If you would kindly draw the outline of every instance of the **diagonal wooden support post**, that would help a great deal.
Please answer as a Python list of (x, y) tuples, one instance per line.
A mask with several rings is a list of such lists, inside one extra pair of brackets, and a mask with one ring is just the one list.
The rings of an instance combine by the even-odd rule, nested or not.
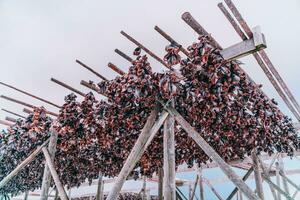
[(259, 162), (257, 157), (257, 153), (255, 149), (252, 152), (252, 157), (253, 163), (254, 173), (256, 188), (257, 193), (259, 197), (263, 200), (264, 198), (263, 187), (262, 183), (262, 179), (260, 170), (259, 166)]
[(206, 184), (211, 190), (214, 194), (219, 200), (223, 200), (223, 198), (221, 196), (216, 190), (210, 183), (209, 181), (204, 179)]
[(46, 147), (43, 147), (42, 149), (45, 159), (50, 171), (56, 187), (57, 189), (61, 200), (68, 200), (68, 197), (60, 180), (59, 181), (59, 177), (56, 171), (53, 163), (51, 159), (51, 157)]
[[(175, 129), (175, 122), (174, 117), (169, 115), (165, 121), (164, 124), (164, 135), (163, 139), (164, 159), (164, 167), (163, 165), (164, 173), (164, 181), (163, 183), (164, 187), (163, 194), (164, 200), (175, 200), (176, 196), (175, 173)], [(174, 101), (172, 98), (172, 106), (174, 106)]]
[[(51, 182), (51, 173), (49, 168), (47, 164), (45, 164), (45, 168), (44, 169), (42, 185), (41, 190), (40, 200), (46, 200), (48, 199), (48, 195)], [(58, 135), (56, 130), (55, 130), (52, 126), (50, 130), (51, 132), (50, 140), (49, 142), (48, 149), (50, 156), (51, 160), (54, 162), (55, 153), (56, 151), (57, 139)]]
[(27, 165), (35, 159), (37, 155), (41, 152), (43, 147), (44, 147), (48, 144), (49, 140), (49, 139), (45, 141), (41, 146), (37, 147), (35, 151), (34, 151), (12, 171), (4, 178), (1, 180), (0, 184), (0, 188), (4, 187), (9, 181), (13, 178)]
[(196, 190), (198, 182), (199, 182), (199, 175), (197, 174), (194, 185), (192, 189), (191, 195), (191, 199), (193, 199), (195, 195)]
[[(249, 178), (254, 169), (253, 166), (246, 172), (247, 173), (243, 176), (242, 180), (245, 181)], [(238, 189), (236, 186), (234, 189), (226, 199), (227, 200), (231, 200), (235, 195), (238, 191)]]
[(149, 117), (134, 146), (130, 153), (121, 170), (114, 185), (109, 194), (107, 198), (107, 200), (113, 200), (117, 199), (119, 193), (126, 179), (129, 174), (133, 169), (140, 158), (146, 149), (150, 144), (157, 131), (158, 131), (164, 122), (168, 115), (168, 112), (164, 111), (161, 113), (157, 120), (156, 119), (158, 115), (159, 111), (157, 106), (154, 111), (152, 111)]
[(199, 146), (206, 154), (208, 156), (214, 161), (215, 161), (220, 168), (235, 185), (251, 200), (257, 200), (259, 199), (246, 183), (239, 178), (239, 177), (231, 168), (217, 153), (201, 136), (180, 114), (173, 108), (169, 106), (168, 106), (166, 107), (165, 107), (168, 111), (175, 119), (178, 123), (188, 134)]

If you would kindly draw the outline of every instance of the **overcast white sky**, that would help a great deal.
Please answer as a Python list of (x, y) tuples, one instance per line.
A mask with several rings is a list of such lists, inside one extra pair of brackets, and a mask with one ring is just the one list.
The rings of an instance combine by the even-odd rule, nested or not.
[[(181, 19), (181, 13), (188, 11), (216, 38), (224, 48), (240, 41), (240, 39), (219, 10), (217, 4), (221, 0), (175, 0), (161, 1), (157, 0), (145, 1), (137, 0), (119, 1), (113, 0), (109, 1), (57, 0), (46, 1), (30, 0), (25, 1), (13, 0), (0, 0), (0, 65), (1, 81), (8, 83), (59, 104), (63, 103), (64, 97), (69, 91), (51, 82), (49, 78), (54, 77), (67, 83), (85, 92), (89, 91), (79, 85), (81, 79), (99, 81), (97, 77), (75, 63), (75, 59), (81, 60), (111, 80), (116, 74), (106, 67), (107, 62), (112, 62), (124, 70), (128, 69), (128, 63), (113, 52), (116, 47), (131, 55), (134, 46), (119, 33), (121, 29), (130, 34), (160, 56), (164, 56), (164, 48), (167, 43), (162, 37), (153, 30), (154, 25), (158, 25), (172, 36), (180, 43), (186, 46), (196, 40), (197, 36)], [(278, 70), (294, 94), (297, 100), (300, 101), (299, 78), (300, 74), (299, 69), (300, 58), (299, 54), (300, 38), (300, 0), (281, 1), (277, 0), (250, 0), (239, 1), (235, 0), (234, 2), (251, 27), (260, 25), (266, 37), (268, 47), (267, 52)], [(270, 96), (278, 100), (283, 111), (292, 117), (253, 58), (249, 57), (241, 60), (246, 64), (242, 67), (253, 77), (256, 82), (263, 83), (263, 90)], [(50, 110), (58, 112), (56, 108), (44, 104), (0, 85), (0, 93), (36, 105), (43, 105)], [(0, 99), (0, 107), (16, 112), (21, 113), (22, 106)], [(154, 70), (164, 70), (159, 63), (153, 61)], [(0, 119), (4, 119), (8, 115), (0, 110)]]

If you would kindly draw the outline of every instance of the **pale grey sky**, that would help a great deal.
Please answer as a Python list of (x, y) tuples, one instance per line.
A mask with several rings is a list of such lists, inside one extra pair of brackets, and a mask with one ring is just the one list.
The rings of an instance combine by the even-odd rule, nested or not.
[[(123, 30), (130, 34), (160, 56), (164, 56), (164, 48), (167, 43), (162, 37), (153, 30), (154, 25), (158, 25), (181, 43), (186, 46), (196, 40), (197, 36), (181, 19), (181, 14), (186, 11), (191, 12), (198, 21), (225, 47), (241, 41), (217, 7), (218, 0), (192, 0), (184, 1), (180, 0), (164, 1), (153, 0), (149, 1), (109, 1), (57, 0), (47, 1), (29, 0), (25, 1), (11, 0), (0, 0), (0, 33), (1, 81), (8, 83), (59, 104), (63, 104), (63, 98), (69, 91), (49, 81), (50, 77), (55, 77), (83, 91), (88, 91), (78, 83), (81, 79), (99, 81), (95, 76), (75, 63), (75, 59), (79, 59), (109, 78), (113, 78), (116, 74), (105, 66), (110, 60), (124, 70), (128, 69), (128, 63), (113, 52), (116, 47), (131, 55), (134, 46), (118, 33)], [(241, 12), (251, 27), (261, 25), (263, 31), (266, 36), (268, 47), (267, 51), (275, 65), (299, 101), (300, 101), (300, 93), (297, 87), (300, 74), (298, 70), (300, 59), (298, 47), (300, 43), (299, 35), (300, 31), (300, 0), (281, 1), (277, 0), (249, 0), (247, 1), (234, 1)], [(257, 64), (250, 57), (242, 60), (246, 63), (244, 67), (256, 81), (264, 84), (264, 89), (270, 97), (274, 97), (279, 101), (283, 111), (291, 116)], [(35, 105), (45, 105), (49, 110), (58, 111), (54, 108), (5, 87), (0, 86), (0, 93), (29, 102)], [(23, 107), (7, 101), (0, 98), (0, 106), (20, 113)], [(154, 70), (163, 70), (159, 63), (153, 61)], [(4, 119), (7, 114), (0, 111), (0, 119)]]

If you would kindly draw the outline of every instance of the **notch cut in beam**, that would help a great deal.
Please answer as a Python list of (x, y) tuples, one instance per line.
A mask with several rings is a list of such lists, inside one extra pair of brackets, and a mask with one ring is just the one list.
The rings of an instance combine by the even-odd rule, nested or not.
[(0, 84), (12, 89), (22, 93), (26, 95), (41, 101), (48, 104), (58, 108), (62, 108), (60, 106), (56, 104), (44, 99), (37, 96), (31, 94), (27, 92), (17, 88), (11, 85), (1, 82), (0, 83)]
[(16, 113), (2, 108), (1, 110), (3, 110), (3, 111), (16, 116), (20, 118), (21, 118), (25, 119), (26, 117)]
[[(34, 106), (32, 105), (21, 101), (10, 97), (4, 96), (6, 95), (1, 95), (0, 97), (5, 99), (9, 101), (11, 101), (18, 104), (34, 109), (38, 107), (36, 106)], [(57, 117), (59, 115), (57, 114), (47, 110), (45, 110), (46, 113), (53, 116)]]
[(76, 60), (76, 62), (91, 72), (103, 80), (108, 80), (106, 78), (94, 70), (90, 67), (78, 60)]
[(80, 95), (84, 97), (85, 95), (84, 93), (66, 84), (54, 78), (51, 78), (51, 81), (57, 84), (70, 90), (75, 93)]
[(232, 60), (247, 56), (255, 52), (257, 52), (267, 47), (266, 44), (264, 36), (261, 32), (259, 26), (253, 28), (253, 38), (246, 40), (229, 47), (224, 49), (220, 52), (224, 59), (228, 60)]

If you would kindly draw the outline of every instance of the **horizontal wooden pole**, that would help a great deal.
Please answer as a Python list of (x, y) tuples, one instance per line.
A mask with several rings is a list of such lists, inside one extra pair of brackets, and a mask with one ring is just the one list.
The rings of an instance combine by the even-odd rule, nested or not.
[(94, 91), (103, 96), (107, 97), (107, 96), (99, 91), (99, 88), (98, 88), (92, 84), (91, 84), (88, 82), (84, 80), (81, 80), (80, 84)]
[(3, 111), (16, 116), (20, 118), (21, 118), (25, 119), (26, 117), (16, 113), (2, 108), (1, 110), (3, 110)]
[(26, 95), (41, 101), (48, 104), (58, 108), (60, 108), (62, 107), (58, 105), (47, 100), (31, 94), (27, 92), (17, 88), (11, 85), (1, 82), (0, 83), (1, 84), (9, 88), (13, 89)]
[(90, 67), (78, 60), (76, 60), (76, 62), (91, 72), (103, 80), (107, 80), (105, 77), (94, 70)]
[(31, 114), (33, 113), (33, 111), (29, 109), (25, 108), (23, 110), (24, 113)]
[(7, 121), (15, 123), (18, 121), (14, 118), (6, 116), (5, 119)]
[[(2, 95), (0, 97), (5, 99), (9, 101), (11, 101), (18, 104), (34, 109), (38, 107), (33, 105), (32, 105), (16, 99)], [(59, 115), (55, 113), (47, 110), (45, 112), (50, 115), (57, 117)]]
[(6, 126), (13, 126), (15, 124), (11, 123), (10, 123), (6, 121), (0, 120), (0, 124)]
[(108, 64), (108, 67), (115, 71), (116, 72), (121, 75), (124, 75), (125, 73), (125, 72), (112, 63), (110, 61)]
[(130, 56), (126, 55), (125, 53), (118, 49), (115, 49), (115, 52), (119, 55), (125, 59), (129, 62), (131, 63), (133, 60)]
[(24, 160), (12, 171), (4, 178), (1, 180), (0, 184), (0, 188), (2, 188), (13, 178), (27, 165), (35, 159), (37, 155), (41, 152), (43, 147), (44, 147), (48, 144), (49, 140), (48, 138), (41, 146), (40, 146), (36, 148), (36, 150), (32, 153)]
[(84, 93), (66, 84), (54, 78), (51, 78), (51, 81), (57, 84), (70, 90), (75, 93), (80, 95), (84, 97), (85, 95)]
[(179, 47), (180, 48), (180, 52), (181, 50), (185, 55), (189, 57), (190, 56), (187, 50), (182, 47), (182, 45), (177, 42), (170, 36), (159, 27), (157, 26), (156, 26), (153, 28), (167, 40), (171, 43), (172, 43)]
[(128, 40), (132, 42), (143, 50), (152, 57), (163, 65), (168, 68), (170, 68), (165, 62), (151, 51), (139, 42), (129, 35), (123, 31), (121, 31), (121, 34), (127, 38)]

